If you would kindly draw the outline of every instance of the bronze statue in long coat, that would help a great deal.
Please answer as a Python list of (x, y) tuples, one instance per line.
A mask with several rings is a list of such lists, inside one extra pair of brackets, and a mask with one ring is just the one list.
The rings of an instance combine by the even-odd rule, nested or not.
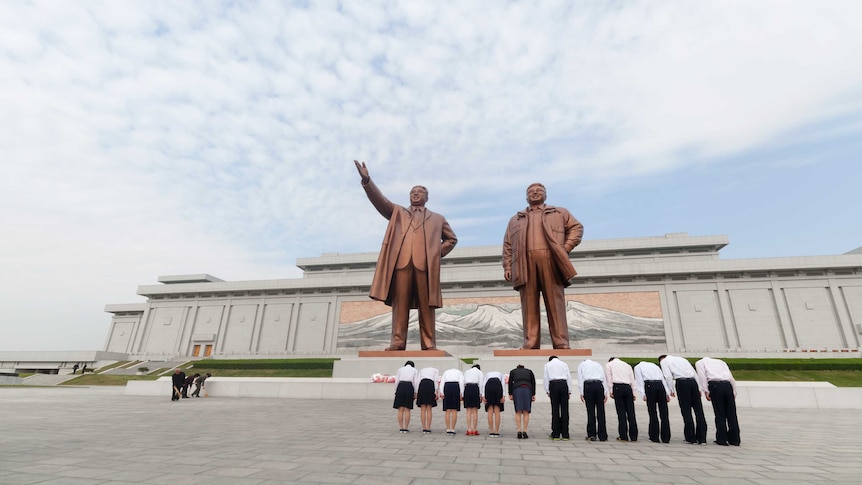
[(541, 349), (540, 318), (540, 293), (544, 302), (552, 344), (555, 349), (570, 349), (566, 313), (566, 305), (564, 289), (571, 284), (570, 280), (577, 274), (569, 258), (569, 252), (581, 242), (583, 234), (583, 225), (564, 208), (546, 205), (546, 189), (542, 184), (534, 183), (527, 188), (528, 207), (511, 218), (504, 236), (502, 262), (505, 280), (512, 282), (514, 289), (519, 291), (524, 329), (524, 349)]
[(442, 306), (442, 293), (440, 285), (440, 261), (457, 245), (457, 238), (444, 217), (425, 208), (428, 197), (427, 189), (421, 185), (411, 188), (409, 208), (390, 202), (372, 181), (364, 162), (355, 161), (367, 196), (379, 213), (389, 221), (380, 252), (369, 295), (373, 299), (381, 301), (392, 307), (393, 316), (391, 344), (386, 350), (405, 350), (410, 309), (418, 309), (422, 350), (436, 350), (436, 332), (435, 309)]

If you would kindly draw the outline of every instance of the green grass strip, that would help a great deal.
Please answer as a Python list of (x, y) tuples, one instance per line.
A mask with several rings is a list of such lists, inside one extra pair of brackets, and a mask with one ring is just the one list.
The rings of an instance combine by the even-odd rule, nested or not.
[(329, 370), (330, 374), (333, 368), (334, 361), (339, 360), (332, 358), (309, 358), (305, 359), (262, 359), (234, 360), (208, 359), (195, 361), (191, 367), (197, 372), (201, 369), (272, 369), (294, 370), (303, 369), (316, 369)]

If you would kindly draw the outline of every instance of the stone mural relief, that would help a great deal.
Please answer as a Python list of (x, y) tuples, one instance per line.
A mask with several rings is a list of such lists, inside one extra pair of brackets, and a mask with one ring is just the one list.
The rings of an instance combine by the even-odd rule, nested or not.
[[(572, 348), (616, 348), (655, 351), (666, 351), (666, 340), (658, 292), (638, 292), (579, 295), (567, 295), (566, 314)], [(523, 342), (523, 328), (518, 297), (490, 297), (486, 298), (472, 298), (444, 299), (444, 306), (436, 312), (438, 346), (452, 350), (476, 348), (519, 348)], [(337, 347), (347, 349), (374, 349), (389, 342), (391, 329), (391, 316), (387, 307), (380, 302), (342, 302)], [(417, 315), (410, 313), (408, 342), (416, 342), (418, 327)], [(544, 348), (551, 348), (544, 309), (542, 315), (542, 343)]]

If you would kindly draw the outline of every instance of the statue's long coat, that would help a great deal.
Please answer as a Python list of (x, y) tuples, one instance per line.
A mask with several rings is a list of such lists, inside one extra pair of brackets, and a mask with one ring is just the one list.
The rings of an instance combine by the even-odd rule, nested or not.
[[(569, 252), (581, 242), (583, 234), (583, 225), (565, 208), (546, 205), (542, 213), (542, 228), (562, 283), (566, 287), (570, 286), (571, 280), (577, 273), (569, 258)], [(526, 208), (511, 218), (504, 237), (502, 265), (505, 271), (510, 271), (513, 286), (516, 290), (526, 285), (527, 271), (527, 262), (526, 245), (528, 216)]]
[[(411, 222), (410, 209), (393, 203), (386, 198), (371, 179), (363, 186), (369, 199), (380, 214), (389, 221), (380, 252), (369, 295), (373, 299), (382, 301), (391, 307), (392, 301), (390, 289), (397, 259)], [(457, 239), (449, 224), (443, 216), (426, 209), (424, 226), (429, 295), (429, 307), (438, 308), (442, 306), (442, 293), (440, 285), (440, 262), (456, 245)], [(411, 308), (417, 308), (417, 301), (411, 301)]]

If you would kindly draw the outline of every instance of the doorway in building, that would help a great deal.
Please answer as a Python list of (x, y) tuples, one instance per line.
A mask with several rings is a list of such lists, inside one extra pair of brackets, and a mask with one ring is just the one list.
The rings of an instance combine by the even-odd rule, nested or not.
[(204, 355), (205, 357), (209, 357), (212, 355), (213, 345), (209, 344), (205, 346)]
[(195, 357), (200, 357), (201, 345), (197, 344), (195, 344), (193, 348), (193, 354), (191, 354)]

